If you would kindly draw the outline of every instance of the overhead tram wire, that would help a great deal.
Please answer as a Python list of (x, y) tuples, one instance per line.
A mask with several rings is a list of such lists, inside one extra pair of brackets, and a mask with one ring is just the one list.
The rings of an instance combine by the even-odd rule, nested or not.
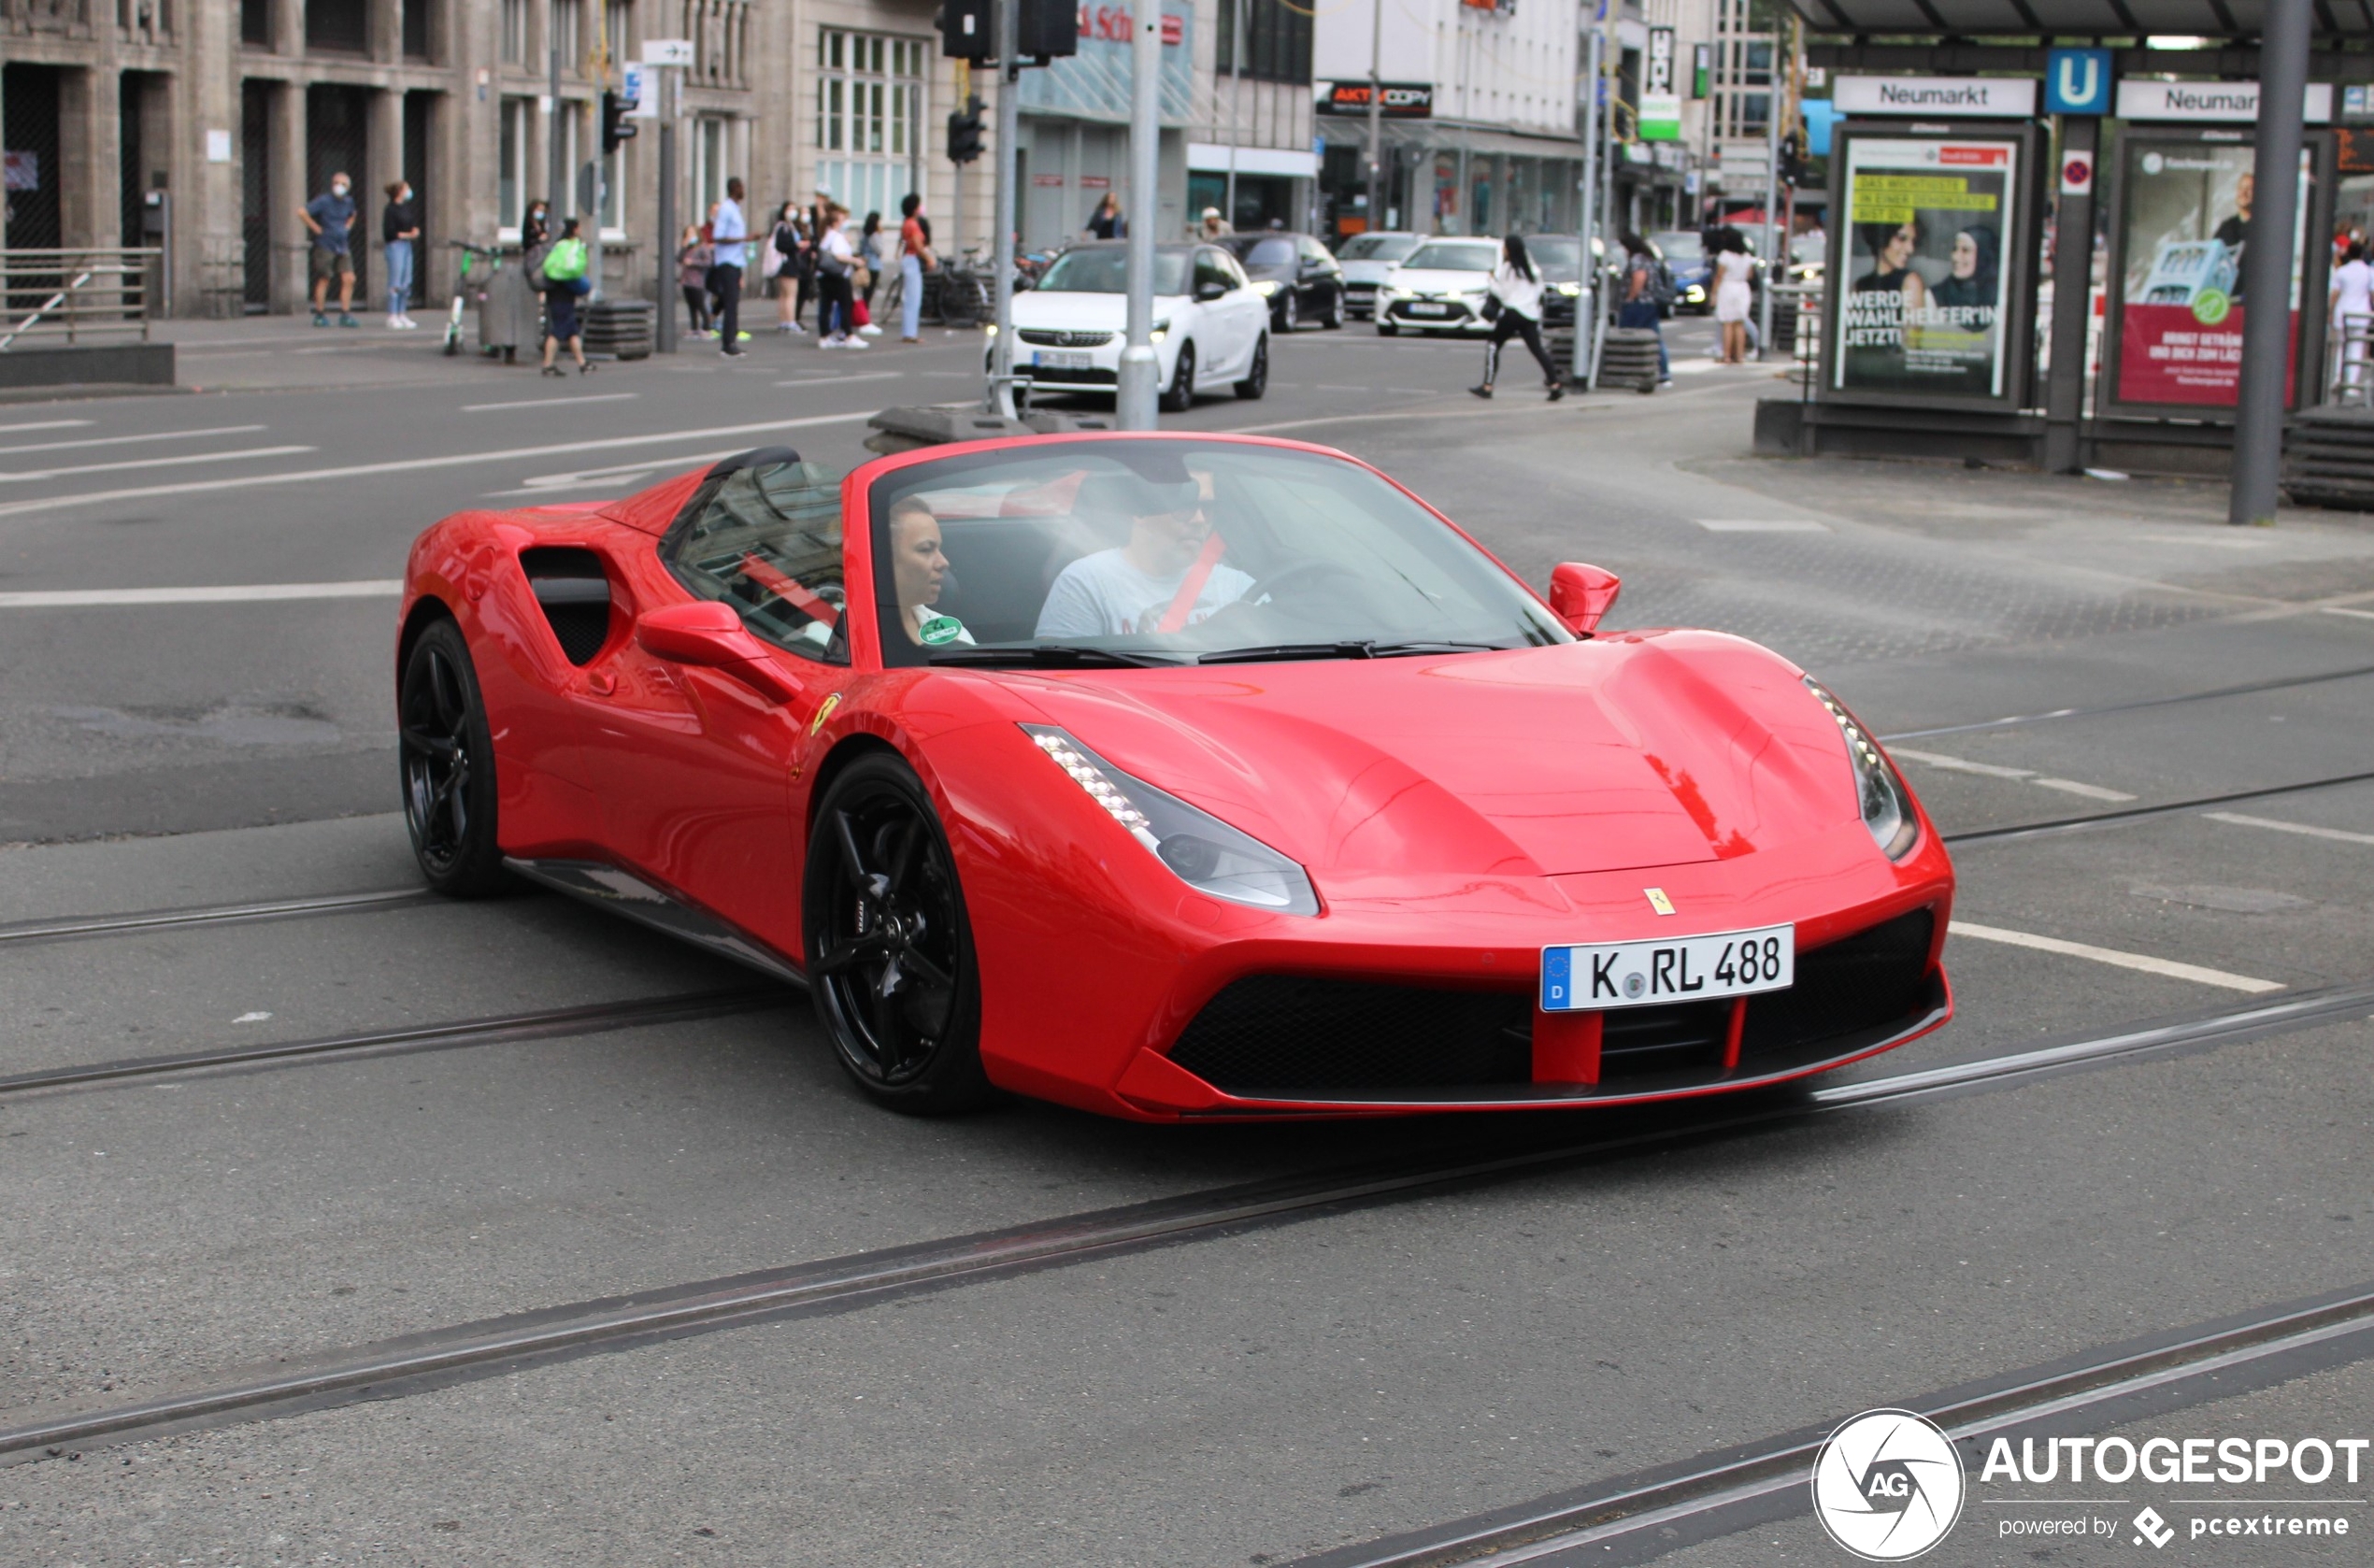
[(1797, 1123), (1813, 1117), (2033, 1083), (2050, 1076), (2251, 1040), (2360, 1017), (2374, 1009), (2374, 978), (1980, 1061), (1744, 1102), (1675, 1125), (1506, 1153), (1436, 1155), (1292, 1176), (939, 1240), (477, 1322), (274, 1365), (250, 1376), (208, 1387), (35, 1417), (0, 1430), (0, 1463), (64, 1454), (83, 1445), (393, 1397), (561, 1359), (728, 1328), (782, 1315), (837, 1311), (1081, 1262), (1203, 1240), (1459, 1188), (1485, 1185), (1737, 1132)]

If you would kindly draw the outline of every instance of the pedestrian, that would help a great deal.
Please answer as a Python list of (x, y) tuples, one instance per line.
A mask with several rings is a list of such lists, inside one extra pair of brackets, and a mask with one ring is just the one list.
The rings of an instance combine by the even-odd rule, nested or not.
[(1752, 301), (1753, 260), (1748, 255), (1745, 240), (1736, 228), (1726, 226), (1721, 233), (1721, 249), (1715, 259), (1715, 316), (1723, 333), (1723, 363), (1735, 365), (1746, 363), (1749, 321)]
[(858, 264), (855, 250), (846, 228), (847, 209), (834, 204), (824, 209), (822, 229), (817, 244), (817, 264), (820, 307), (819, 332), (826, 334), (821, 346), (831, 349), (865, 349), (868, 345), (864, 337), (854, 335), (854, 275)]
[(779, 208), (768, 243), (765, 268), (769, 292), (776, 296), (779, 334), (805, 334), (805, 330), (796, 318), (800, 266), (809, 243), (801, 224), (798, 207), (787, 200)]
[(727, 179), (725, 198), (718, 203), (709, 224), (716, 257), (711, 270), (712, 291), (719, 299), (719, 330), (722, 354), (737, 358), (746, 351), (739, 347), (738, 308), (749, 231), (740, 203), (745, 199), (744, 182), (737, 177)]
[(823, 232), (826, 210), (834, 204), (829, 192), (819, 191), (814, 192), (809, 206), (801, 211), (801, 225), (808, 246), (801, 258), (798, 275), (799, 288), (795, 317), (811, 299), (820, 301), (818, 331), (820, 335), (825, 329), (822, 315), (822, 292), (818, 276), (819, 245)]
[(1617, 325), (1624, 329), (1650, 331), (1657, 336), (1660, 385), (1671, 383), (1669, 360), (1661, 330), (1661, 311), (1657, 284), (1658, 260), (1640, 235), (1629, 230), (1621, 232), (1619, 237), (1625, 249), (1624, 276)]
[(351, 230), (358, 209), (351, 194), (351, 180), (345, 172), (334, 173), (328, 191), (312, 198), (299, 209), (311, 236), (309, 254), (312, 280), (313, 325), (327, 327), (326, 304), (328, 288), (334, 276), (339, 280), (339, 326), (350, 329), (359, 325), (350, 313), (355, 278), (350, 249)]
[(543, 198), (531, 198), (523, 213), (521, 227), (521, 244), (523, 253), (548, 242), (550, 237), (549, 220), (549, 206)]
[(691, 330), (695, 336), (709, 336), (712, 331), (707, 283), (713, 258), (711, 248), (703, 236), (699, 226), (687, 224), (681, 234), (676, 258), (680, 292), (688, 311)]
[(1117, 197), (1108, 189), (1091, 215), (1084, 232), (1092, 238), (1108, 241), (1126, 237), (1126, 226)]
[(937, 270), (937, 264), (922, 214), (922, 203), (920, 195), (911, 192), (903, 198), (900, 240), (901, 341), (908, 344), (919, 344), (924, 272)]
[(2366, 242), (2353, 237), (2345, 248), (2345, 262), (2332, 272), (2328, 316), (2340, 336), (2343, 351), (2338, 389), (2343, 402), (2363, 404), (2367, 401), (2367, 363), (2369, 330), (2374, 330), (2374, 265), (2369, 265)]
[(416, 249), (422, 233), (410, 186), (401, 178), (386, 186), (388, 204), (382, 215), (382, 235), (387, 272), (388, 328), (397, 330), (415, 329), (419, 324), (409, 317), (407, 309), (413, 281)]
[(1202, 211), (1200, 223), (1192, 236), (1205, 240), (1211, 240), (1225, 236), (1234, 233), (1233, 226), (1223, 219), (1216, 207), (1208, 207)]
[(1492, 398), (1502, 347), (1511, 336), (1522, 338), (1543, 370), (1549, 401), (1559, 401), (1565, 394), (1564, 381), (1543, 342), (1539, 330), (1543, 287), (1539, 271), (1531, 259), (1521, 236), (1512, 232), (1504, 238), (1500, 262), (1489, 278), (1487, 303), (1498, 301), (1498, 309), (1487, 345), (1484, 380), (1469, 391), (1480, 398)]
[(547, 328), (542, 349), (542, 374), (550, 378), (565, 375), (555, 363), (557, 350), (565, 344), (580, 374), (590, 373), (595, 368), (584, 359), (577, 301), (590, 285), (585, 277), (587, 259), (585, 244), (579, 236), (579, 220), (571, 218), (565, 221), (561, 236), (549, 247), (543, 259), (542, 271), (548, 280), (545, 293)]

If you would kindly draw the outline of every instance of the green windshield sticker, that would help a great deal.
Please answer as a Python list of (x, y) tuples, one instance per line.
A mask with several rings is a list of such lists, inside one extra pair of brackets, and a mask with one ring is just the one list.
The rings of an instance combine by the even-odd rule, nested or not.
[(963, 634), (964, 629), (958, 619), (946, 616), (936, 616), (922, 622), (919, 629), (919, 635), (923, 644), (936, 646), (953, 642)]

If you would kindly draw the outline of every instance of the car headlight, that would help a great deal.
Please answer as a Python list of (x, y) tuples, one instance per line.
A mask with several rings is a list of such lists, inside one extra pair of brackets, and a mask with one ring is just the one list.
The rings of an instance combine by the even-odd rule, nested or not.
[(1273, 296), (1280, 287), (1279, 280), (1269, 279), (1254, 280), (1251, 286), (1254, 292), (1265, 297)]
[(1021, 725), (1043, 752), (1116, 821), (1179, 878), (1203, 893), (1280, 913), (1313, 916), (1319, 913), (1315, 892), (1304, 869), (1294, 862), (1214, 817), (1112, 766), (1057, 726)]
[(1823, 687), (1808, 677), (1803, 683), (1831, 714), (1842, 733), (1855, 777), (1862, 820), (1875, 842), (1892, 861), (1900, 861), (1911, 850), (1919, 836), (1918, 821), (1904, 789), (1891, 764), (1856, 718)]
[(1166, 319), (1154, 322), (1150, 332), (1150, 341), (1156, 343), (1164, 341), (1172, 323)]
[(1565, 297), (1573, 298), (1579, 297), (1581, 291), (1580, 282), (1566, 282), (1556, 285), (1556, 292)]
[(1689, 302), (1695, 303), (1703, 301), (1705, 294), (1703, 287), (1697, 284), (1692, 284), (1687, 287), (1683, 295)]
[(994, 322), (984, 324), (985, 335), (994, 338), (998, 333), (998, 326)]

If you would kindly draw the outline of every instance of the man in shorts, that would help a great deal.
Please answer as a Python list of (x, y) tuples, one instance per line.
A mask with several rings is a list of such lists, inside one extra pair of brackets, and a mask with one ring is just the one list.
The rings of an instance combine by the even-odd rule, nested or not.
[(328, 326), (325, 310), (328, 288), (334, 276), (339, 282), (339, 326), (351, 329), (359, 325), (350, 310), (356, 279), (351, 251), (351, 232), (359, 208), (351, 194), (351, 180), (345, 172), (334, 173), (328, 191), (309, 200), (299, 212), (313, 238), (309, 249), (314, 326)]

